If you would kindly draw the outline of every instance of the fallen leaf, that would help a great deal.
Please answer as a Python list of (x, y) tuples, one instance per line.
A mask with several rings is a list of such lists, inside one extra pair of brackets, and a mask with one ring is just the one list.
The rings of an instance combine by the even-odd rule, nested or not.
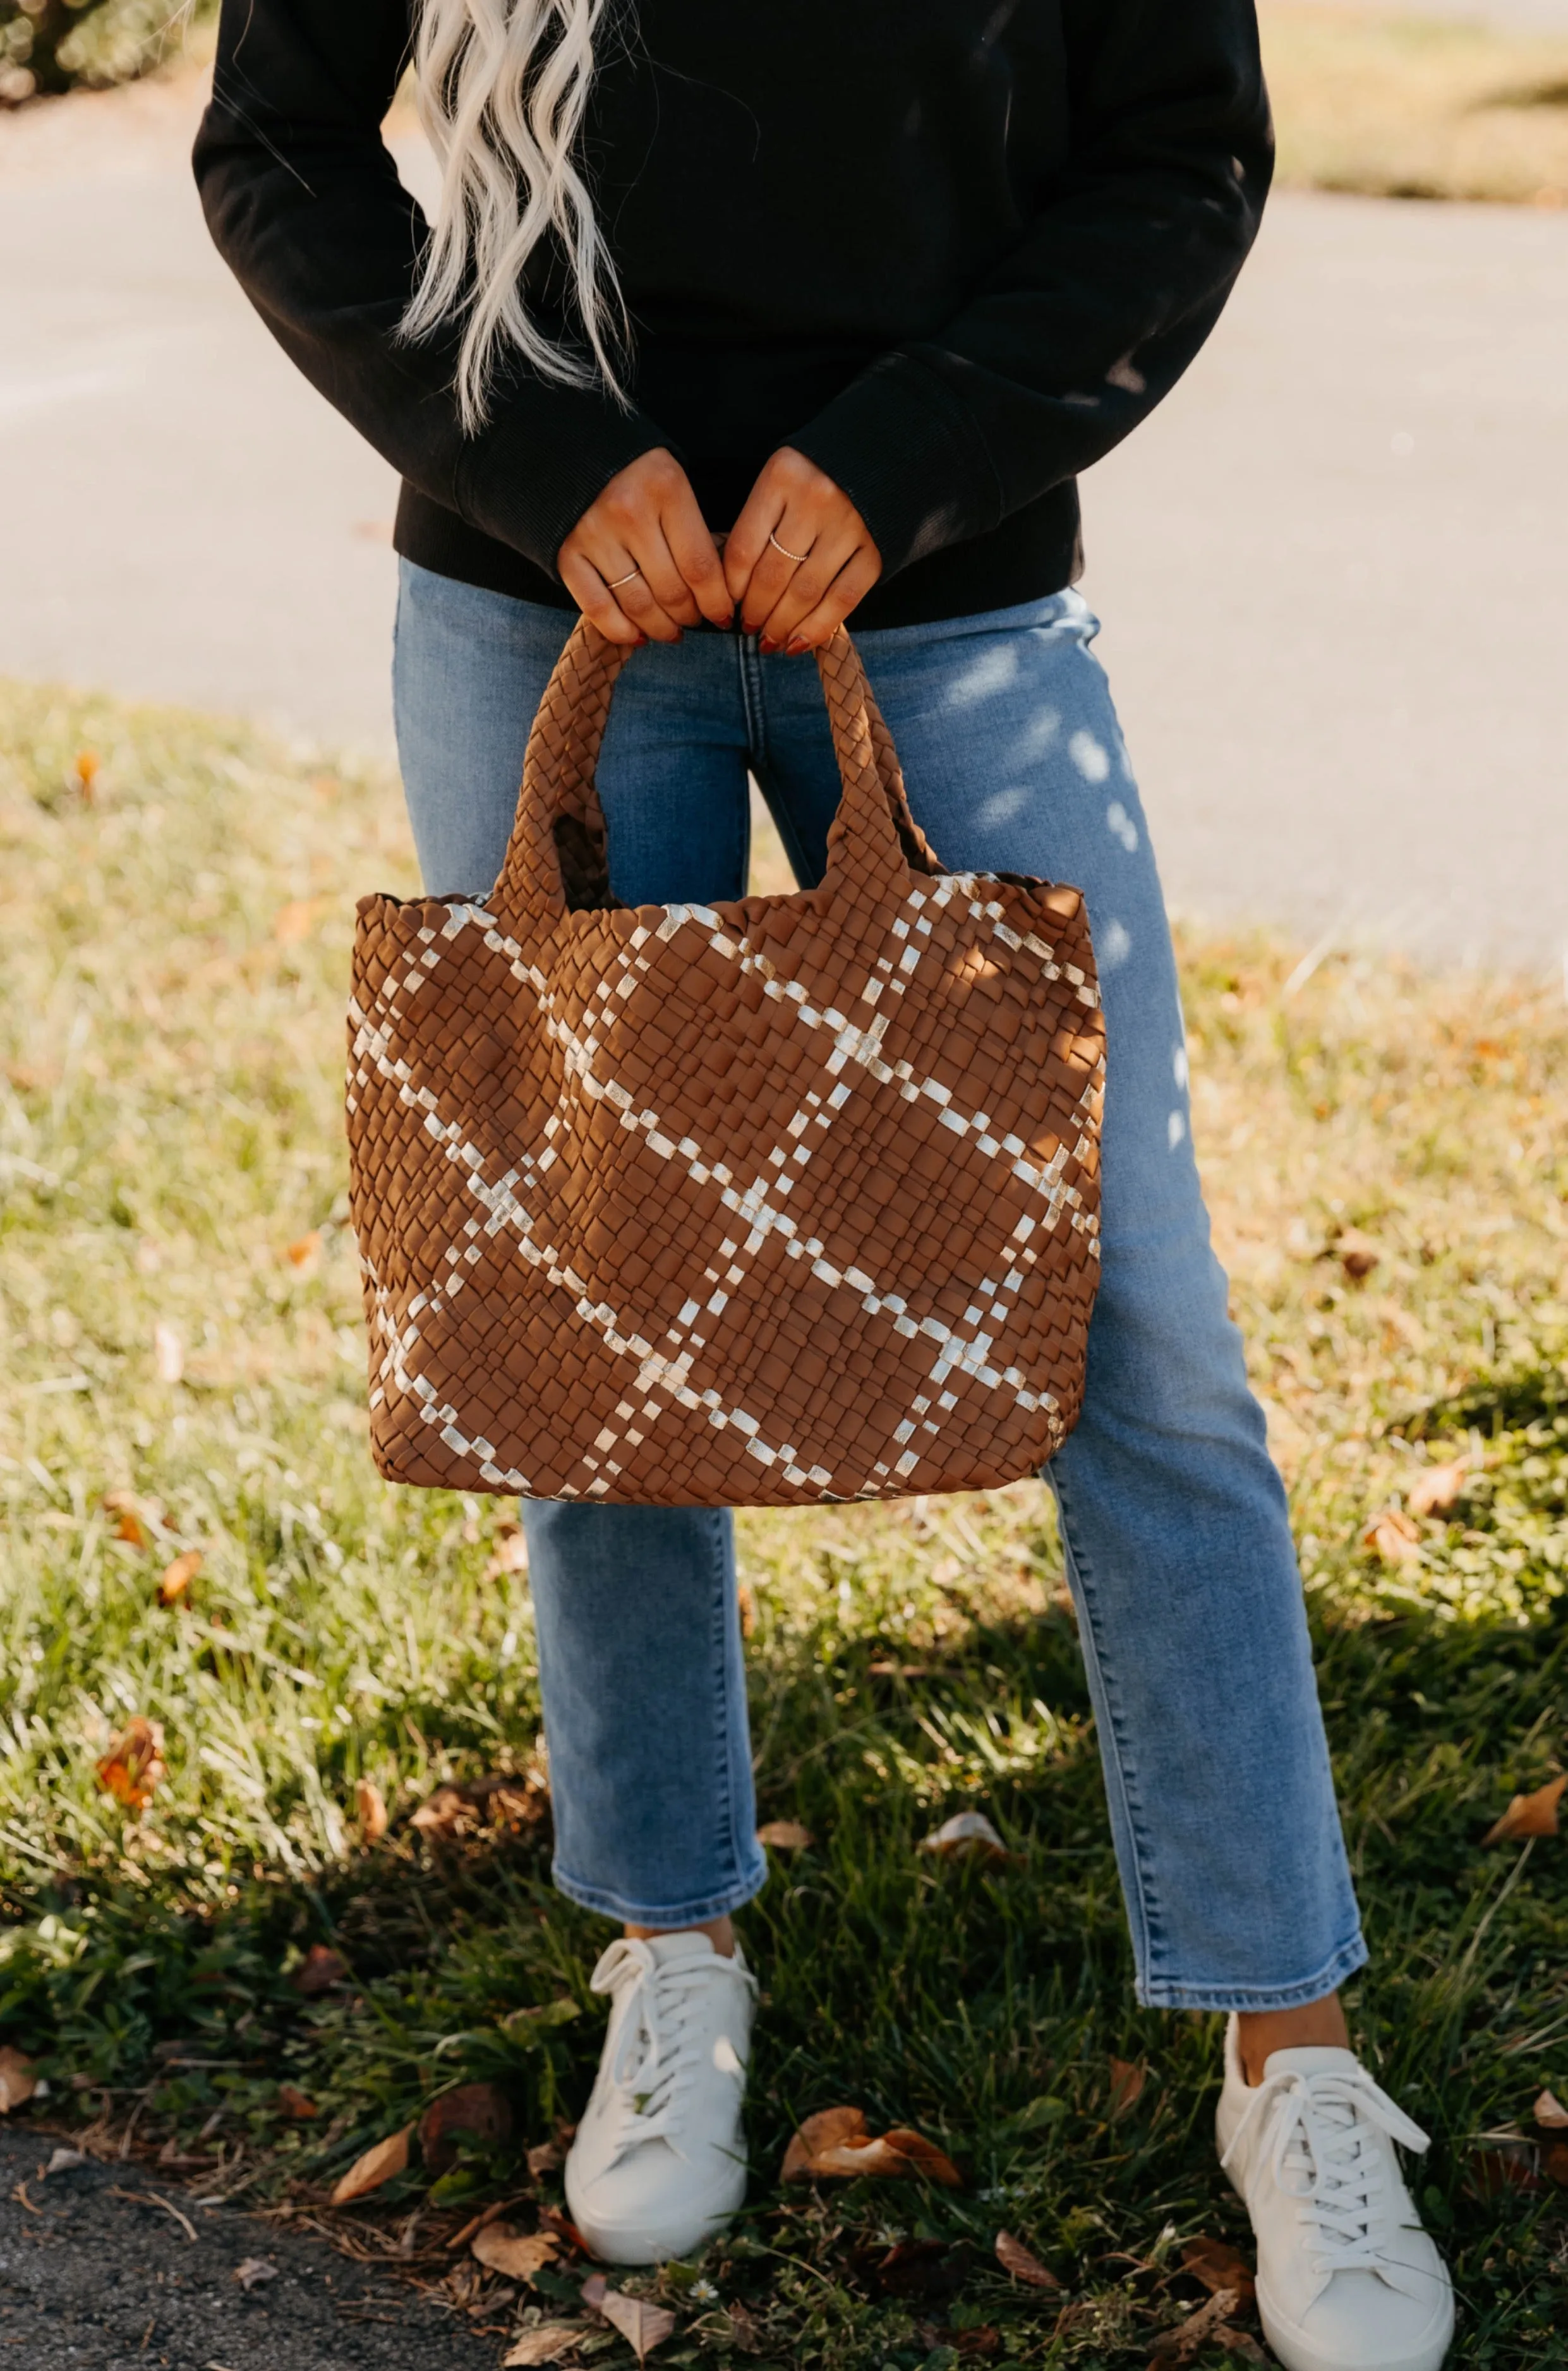
[(92, 2162), (91, 2158), (84, 2152), (67, 2147), (55, 2147), (47, 2165), (38, 2178), (41, 2180), (67, 2171), (78, 2169)]
[(559, 2169), (564, 2161), (561, 2149), (551, 2140), (528, 2148), (525, 2159), (530, 2177), (536, 2180), (550, 2173)]
[(201, 1550), (192, 1549), (177, 1556), (167, 1567), (159, 1581), (156, 1593), (158, 1604), (167, 1608), (178, 1603), (203, 1566), (203, 1556)]
[(1533, 2117), (1538, 2126), (1551, 2130), (1568, 2129), (1568, 2112), (1549, 2088), (1541, 2091), (1534, 2103)]
[(1405, 1492), (1406, 1505), (1411, 1515), (1417, 1518), (1447, 1512), (1456, 1503), (1465, 1486), (1471, 1470), (1470, 1459), (1463, 1458), (1446, 1463), (1425, 1468), (1419, 1472)]
[(482, 2146), (502, 2145), (510, 2138), (513, 2119), (509, 2100), (492, 2083), (476, 2082), (455, 2088), (432, 2100), (419, 2120), (418, 2131), (424, 2165), (437, 2175), (449, 2171), (458, 2161), (461, 2142), (467, 2138)]
[(7, 2114), (31, 2098), (38, 2088), (38, 2081), (32, 2062), (21, 2052), (13, 2046), (0, 2047), (0, 2114)]
[(532, 1824), (541, 1819), (548, 1800), (548, 1787), (538, 1773), (496, 1773), (462, 1787), (445, 1782), (410, 1814), (410, 1824), (424, 1833), (442, 1840), (457, 1839), (478, 1833), (482, 1826), (498, 1822), (515, 1827)]
[(77, 753), (74, 762), (74, 768), (79, 794), (84, 804), (92, 804), (95, 793), (95, 787), (102, 761), (98, 753), (89, 748), (84, 748)]
[(272, 935), (276, 943), (282, 945), (297, 944), (307, 937), (317, 919), (332, 902), (327, 896), (286, 902), (274, 916)]
[(649, 2354), (673, 2335), (676, 2327), (675, 2316), (667, 2309), (608, 2287), (600, 2280), (586, 2284), (597, 2290), (593, 2301), (594, 2309), (631, 2344), (640, 2365)]
[(757, 1617), (755, 1594), (750, 1584), (743, 1581), (739, 1584), (737, 1594), (740, 1621), (743, 1637), (749, 1640), (755, 1634)]
[(762, 2351), (763, 2340), (755, 2319), (744, 2303), (733, 2299), (724, 2308), (732, 2343), (744, 2354), (755, 2354)]
[(997, 2260), (1012, 2277), (1032, 2287), (1059, 2292), (1063, 2284), (1034, 2254), (1011, 2233), (1002, 2229), (996, 2235), (995, 2250)]
[(410, 2125), (375, 2145), (359, 2157), (341, 2177), (331, 2193), (331, 2205), (341, 2206), (367, 2195), (407, 2169), (409, 2159), (409, 2145), (414, 2128)]
[(249, 2257), (235, 2268), (233, 2277), (248, 2293), (254, 2288), (278, 2277), (278, 2267), (267, 2260), (258, 2257)]
[(293, 2084), (285, 2082), (279, 2085), (276, 2095), (278, 2104), (288, 2117), (296, 2121), (314, 2120), (320, 2113), (317, 2104)]
[(477, 2261), (510, 2279), (531, 2283), (537, 2272), (559, 2255), (562, 2242), (556, 2233), (547, 2230), (525, 2236), (498, 2222), (480, 2229), (471, 2240), (471, 2253)]
[(374, 1782), (363, 1777), (356, 1782), (355, 1797), (357, 1820), (363, 1837), (367, 1844), (375, 1844), (386, 1835), (389, 1823), (386, 1801), (381, 1790)]
[(1483, 2146), (1472, 2152), (1468, 2164), (1471, 2188), (1479, 2196), (1491, 2199), (1514, 2192), (1538, 2192), (1540, 2186), (1533, 2147), (1506, 2145)]
[(1542, 2169), (1554, 2185), (1568, 2189), (1568, 2144), (1557, 2143), (1546, 2150), (1542, 2161)]
[(1002, 2352), (1001, 2331), (993, 2326), (982, 2325), (953, 2333), (951, 2342), (962, 2360), (975, 2357), (989, 2357)]
[(158, 1381), (167, 1384), (178, 1384), (182, 1380), (184, 1370), (184, 1346), (179, 1332), (170, 1324), (161, 1321), (155, 1324), (153, 1340), (155, 1367)]
[(1555, 1835), (1559, 1831), (1559, 1802), (1568, 1784), (1568, 1775), (1561, 1775), (1530, 1794), (1514, 1797), (1505, 1811), (1487, 1833), (1482, 1841), (1486, 1844), (1521, 1838)]
[(870, 1677), (907, 1681), (931, 1677), (931, 1666), (924, 1664), (901, 1663), (889, 1659), (877, 1659), (869, 1664), (868, 1672)]
[(285, 1246), (285, 1257), (290, 1264), (297, 1269), (312, 1268), (318, 1261), (322, 1247), (322, 1236), (320, 1229), (315, 1229)]
[(493, 1536), (494, 1549), (486, 1570), (486, 1579), (495, 1579), (510, 1574), (526, 1574), (528, 1567), (528, 1554), (526, 1537), (522, 1526), (509, 1521), (496, 1524)]
[(165, 1773), (162, 1729), (159, 1724), (136, 1714), (115, 1737), (96, 1766), (99, 1786), (125, 1808), (139, 1810), (145, 1807)]
[(1224, 2287), (1214, 2294), (1181, 2325), (1161, 2334), (1154, 2344), (1151, 2365), (1184, 2364), (1216, 2337), (1220, 2327), (1227, 2322), (1239, 2303), (1236, 2292)]
[[(149, 1543), (149, 1534), (140, 1515), (133, 1506), (126, 1504), (115, 1509), (116, 1519), (113, 1534), (116, 1539), (142, 1550), (145, 1549)], [(107, 1498), (104, 1503), (108, 1509), (110, 1503)]]
[(1213, 2294), (1224, 2289), (1233, 2291), (1242, 2305), (1250, 2307), (1255, 2296), (1255, 2276), (1243, 2257), (1234, 2248), (1220, 2240), (1200, 2236), (1187, 2242), (1182, 2252), (1182, 2269), (1202, 2283)]
[(586, 2239), (575, 2225), (560, 2208), (546, 2205), (539, 2210), (538, 2219), (541, 2227), (547, 2227), (559, 2235), (565, 2243), (576, 2252), (588, 2258), (593, 2252)]
[(963, 2186), (956, 2166), (932, 2143), (909, 2128), (896, 2128), (879, 2137), (869, 2134), (862, 2110), (841, 2108), (824, 2111), (805, 2120), (789, 2145), (779, 2177), (786, 2181), (829, 2178), (859, 2179), (921, 2175), (950, 2187)]
[(1356, 1283), (1362, 1282), (1379, 1263), (1381, 1255), (1379, 1249), (1373, 1242), (1355, 1230), (1346, 1230), (1337, 1240), (1335, 1250), (1343, 1269), (1349, 1279)]
[(587, 2334), (582, 2325), (564, 2322), (543, 2322), (522, 2331), (502, 2361), (502, 2371), (521, 2371), (521, 2366), (553, 2363), (569, 2352)]
[(784, 1819), (767, 1822), (756, 1831), (757, 1842), (765, 1846), (783, 1850), (802, 1850), (810, 1847), (814, 1840), (812, 1833), (797, 1821)]
[(303, 1997), (309, 1998), (320, 1995), (345, 1979), (348, 1973), (346, 1963), (337, 1951), (317, 1941), (310, 1946), (304, 1960), (294, 1970), (289, 1980), (291, 1987)]
[(1421, 1534), (1418, 1527), (1402, 1509), (1390, 1507), (1378, 1513), (1368, 1524), (1361, 1535), (1362, 1545), (1372, 1550), (1384, 1565), (1394, 1567), (1419, 1558)]
[(998, 1833), (984, 1813), (971, 1810), (956, 1814), (922, 1840), (919, 1850), (952, 1859), (980, 1858), (996, 1863), (1012, 1863), (1023, 1857), (1009, 1853)]
[(1144, 2063), (1131, 2064), (1113, 2056), (1110, 2060), (1110, 2114), (1113, 2121), (1131, 2111), (1140, 2098), (1147, 2081), (1147, 2067)]

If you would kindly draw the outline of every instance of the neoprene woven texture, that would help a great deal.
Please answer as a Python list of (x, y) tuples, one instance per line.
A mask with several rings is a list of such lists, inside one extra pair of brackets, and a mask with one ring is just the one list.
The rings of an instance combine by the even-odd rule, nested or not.
[(782, 1505), (997, 1486), (1039, 1468), (1077, 1419), (1098, 1267), (1098, 1147), (1104, 1036), (1087, 918), (1078, 890), (1020, 878), (944, 873), (911, 819), (895, 753), (847, 632), (817, 655), (844, 785), (823, 883), (813, 891), (716, 905), (628, 908), (613, 899), (594, 773), (614, 684), (628, 653), (579, 622), (536, 713), (505, 866), (489, 898), (360, 902), (349, 1020), (348, 1112), (352, 1202), (369, 1322), (371, 1442), (381, 1473), (404, 1483), (632, 1504)]

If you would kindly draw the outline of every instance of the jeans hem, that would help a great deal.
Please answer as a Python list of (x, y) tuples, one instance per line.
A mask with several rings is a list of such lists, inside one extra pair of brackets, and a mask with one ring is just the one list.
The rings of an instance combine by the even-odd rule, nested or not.
[(682, 1930), (729, 1915), (755, 1898), (766, 1881), (767, 1873), (767, 1860), (759, 1855), (757, 1860), (723, 1891), (676, 1904), (640, 1904), (596, 1887), (581, 1883), (553, 1862), (551, 1875), (556, 1889), (579, 1906), (628, 1924), (674, 1931)]
[(1314, 1975), (1282, 1986), (1208, 1986), (1140, 1982), (1136, 1988), (1139, 2005), (1156, 2009), (1241, 2013), (1282, 2011), (1308, 2006), (1332, 1992), (1368, 1963), (1369, 1951), (1359, 1932)]

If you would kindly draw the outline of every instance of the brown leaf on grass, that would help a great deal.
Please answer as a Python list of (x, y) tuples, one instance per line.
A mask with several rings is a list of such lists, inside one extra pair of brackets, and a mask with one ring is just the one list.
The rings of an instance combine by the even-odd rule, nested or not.
[(478, 1833), (481, 1828), (499, 1822), (513, 1827), (528, 1826), (541, 1819), (548, 1804), (548, 1788), (538, 1772), (495, 1773), (464, 1786), (444, 1782), (410, 1814), (410, 1824), (421, 1833), (442, 1842), (458, 1840)]
[(522, 2367), (554, 2363), (571, 2351), (588, 2333), (582, 2324), (551, 2321), (539, 2323), (519, 2333), (507, 2354), (502, 2359), (502, 2371), (522, 2371)]
[(1545, 2151), (1542, 2159), (1542, 2170), (1550, 2180), (1558, 2187), (1568, 2189), (1568, 2144), (1558, 2142)]
[(1405, 1490), (1406, 1505), (1411, 1515), (1418, 1518), (1446, 1513), (1453, 1508), (1462, 1492), (1471, 1472), (1470, 1460), (1467, 1457), (1421, 1470)]
[(1468, 2165), (1470, 2189), (1479, 2198), (1494, 2199), (1517, 2192), (1535, 2192), (1541, 2187), (1533, 2146), (1505, 2144), (1481, 2147), (1471, 2153)]
[(961, 2359), (987, 2358), (1002, 2352), (1001, 2331), (993, 2326), (983, 2325), (952, 2333), (951, 2342)]
[(548, 2230), (527, 2235), (519, 2233), (499, 2221), (477, 2231), (471, 2242), (471, 2253), (478, 2261), (508, 2278), (531, 2284), (537, 2273), (559, 2255), (562, 2244), (559, 2235)]
[(1568, 1782), (1568, 1775), (1559, 1776), (1530, 1794), (1514, 1797), (1505, 1813), (1497, 1820), (1482, 1840), (1486, 1844), (1523, 1838), (1556, 1835), (1559, 1832), (1559, 1804)]
[(303, 1275), (312, 1274), (319, 1265), (323, 1240), (320, 1229), (314, 1229), (285, 1245), (284, 1256), (289, 1264)]
[(89, 748), (85, 748), (77, 752), (74, 763), (74, 769), (80, 799), (84, 804), (91, 804), (94, 801), (97, 780), (101, 767), (101, 759), (97, 752)]
[(583, 2299), (628, 2342), (641, 2365), (650, 2353), (671, 2338), (677, 2327), (674, 2314), (644, 2299), (633, 2297), (609, 2287), (601, 2275), (593, 2276), (583, 2286)]
[(758, 1843), (767, 1847), (784, 1850), (802, 1850), (810, 1847), (814, 1842), (812, 1833), (797, 1821), (784, 1819), (766, 1822), (756, 1833)]
[(191, 1582), (202, 1568), (203, 1556), (201, 1550), (186, 1550), (171, 1560), (165, 1569), (157, 1585), (156, 1597), (159, 1605), (167, 1608), (179, 1602), (188, 1590)]
[(1197, 2280), (1213, 2294), (1224, 2289), (1234, 2291), (1242, 2306), (1251, 2307), (1255, 2296), (1255, 2277), (1251, 2267), (1238, 2250), (1222, 2241), (1200, 2235), (1186, 2243), (1182, 2251), (1182, 2269)]
[(279, 909), (273, 919), (272, 936), (279, 945), (298, 944), (308, 936), (317, 920), (333, 902), (329, 896), (288, 901)]
[(1402, 1509), (1390, 1507), (1382, 1510), (1367, 1524), (1361, 1536), (1361, 1544), (1373, 1551), (1384, 1565), (1395, 1568), (1419, 1558), (1421, 1534), (1418, 1527)]
[(317, 2104), (294, 2085), (285, 2082), (278, 2086), (276, 2096), (278, 2105), (290, 2119), (296, 2121), (314, 2120), (320, 2113)]
[(295, 1969), (288, 1980), (292, 1988), (304, 1998), (316, 1998), (347, 1978), (347, 1964), (337, 1951), (320, 1942), (310, 1945), (304, 1960)]
[(375, 2192), (409, 2168), (409, 2145), (413, 2131), (411, 2124), (380, 2142), (363, 2154), (341, 2177), (330, 2195), (333, 2207), (343, 2206)]
[(36, 2090), (38, 2079), (32, 2063), (22, 2052), (11, 2045), (0, 2046), (0, 2115), (8, 2114), (31, 2098)]
[(742, 2300), (732, 2300), (725, 2307), (724, 2311), (729, 2326), (729, 2335), (734, 2347), (744, 2354), (755, 2354), (762, 2352), (764, 2341), (754, 2318)]
[(145, 1809), (165, 1772), (162, 1729), (158, 1723), (136, 1714), (112, 1740), (96, 1766), (98, 1785), (125, 1808), (137, 1810)]
[(1344, 1230), (1336, 1241), (1335, 1249), (1342, 1268), (1352, 1282), (1362, 1283), (1379, 1263), (1381, 1253), (1377, 1244), (1355, 1229)]
[(1549, 2130), (1568, 2130), (1568, 2111), (1556, 2098), (1551, 2088), (1541, 2090), (1534, 2103), (1533, 2117), (1538, 2127)]
[(922, 1841), (918, 1849), (949, 1859), (979, 1859), (1000, 1864), (1014, 1864), (1022, 1861), (1023, 1856), (1010, 1853), (990, 1821), (981, 1812), (972, 1810), (955, 1814)]
[(497, 1522), (493, 1534), (494, 1549), (484, 1576), (488, 1580), (512, 1574), (527, 1574), (529, 1564), (526, 1537), (522, 1526), (513, 1521)]
[(156, 1515), (136, 1494), (128, 1490), (114, 1490), (105, 1494), (100, 1502), (104, 1511), (116, 1517), (113, 1536), (118, 1540), (144, 1550), (149, 1544), (149, 1522), (157, 1521)]
[(448, 2171), (457, 2163), (461, 2143), (467, 2139), (482, 2146), (502, 2145), (510, 2138), (513, 2117), (509, 2100), (493, 2084), (476, 2081), (452, 2089), (431, 2101), (419, 2121), (418, 2131), (424, 2165), (437, 2175)]
[(742, 1635), (744, 1639), (749, 1639), (755, 1634), (757, 1617), (755, 1594), (749, 1583), (742, 1582), (738, 1586), (737, 1596)]
[(593, 2253), (585, 2238), (562, 2210), (553, 2206), (545, 2206), (540, 2209), (538, 2218), (540, 2226), (557, 2233), (568, 2246), (579, 2254), (587, 2257)]
[(526, 2153), (526, 2163), (530, 2177), (536, 2180), (560, 2169), (564, 2161), (561, 2148), (554, 2141), (548, 2141), (529, 2148)]
[(1113, 2056), (1110, 2060), (1110, 2117), (1113, 2121), (1131, 2111), (1141, 2097), (1147, 2081), (1147, 2065), (1142, 2062), (1132, 2064)]
[(995, 2253), (997, 2261), (1010, 2276), (1032, 2287), (1059, 2293), (1063, 2284), (1036, 2256), (1013, 2235), (1006, 2230), (999, 2230), (995, 2240)]
[(1224, 2287), (1214, 2294), (1181, 2325), (1161, 2334), (1155, 2342), (1151, 2356), (1151, 2371), (1170, 2364), (1186, 2365), (1207, 2343), (1214, 2342), (1238, 2304), (1237, 2293)]
[(827, 2178), (845, 2179), (922, 2176), (949, 2187), (963, 2186), (956, 2166), (932, 2143), (909, 2128), (896, 2128), (879, 2137), (869, 2134), (863, 2111), (852, 2107), (824, 2110), (805, 2120), (790, 2143), (779, 2176), (786, 2182)]
[(356, 1782), (355, 1796), (356, 1818), (364, 1843), (374, 1845), (386, 1835), (389, 1824), (386, 1805), (381, 1789), (371, 1780), (362, 1777)]

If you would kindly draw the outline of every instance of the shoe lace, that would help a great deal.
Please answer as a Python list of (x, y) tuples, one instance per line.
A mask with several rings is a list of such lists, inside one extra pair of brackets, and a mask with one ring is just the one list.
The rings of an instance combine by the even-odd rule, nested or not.
[(1280, 2189), (1297, 2201), (1299, 2216), (1316, 2234), (1311, 2249), (1313, 2271), (1322, 2278), (1348, 2269), (1387, 2270), (1382, 2255), (1392, 2231), (1387, 2156), (1374, 2138), (1378, 2134), (1412, 2151), (1425, 2151), (1429, 2138), (1359, 2066), (1350, 2071), (1280, 2071), (1258, 2085), (1221, 2163), (1228, 2168), (1253, 2124), (1274, 2119), (1267, 2151), (1268, 2170)]
[(609, 1947), (593, 1972), (591, 1988), (612, 1998), (612, 2016), (625, 1996), (631, 1996), (605, 2073), (616, 2099), (625, 2148), (660, 2137), (672, 2142), (681, 2131), (686, 2100), (702, 2056), (697, 2011), (716, 1981), (752, 1982), (745, 1971), (721, 1954), (695, 1952), (655, 1958), (643, 1941), (622, 1937)]

